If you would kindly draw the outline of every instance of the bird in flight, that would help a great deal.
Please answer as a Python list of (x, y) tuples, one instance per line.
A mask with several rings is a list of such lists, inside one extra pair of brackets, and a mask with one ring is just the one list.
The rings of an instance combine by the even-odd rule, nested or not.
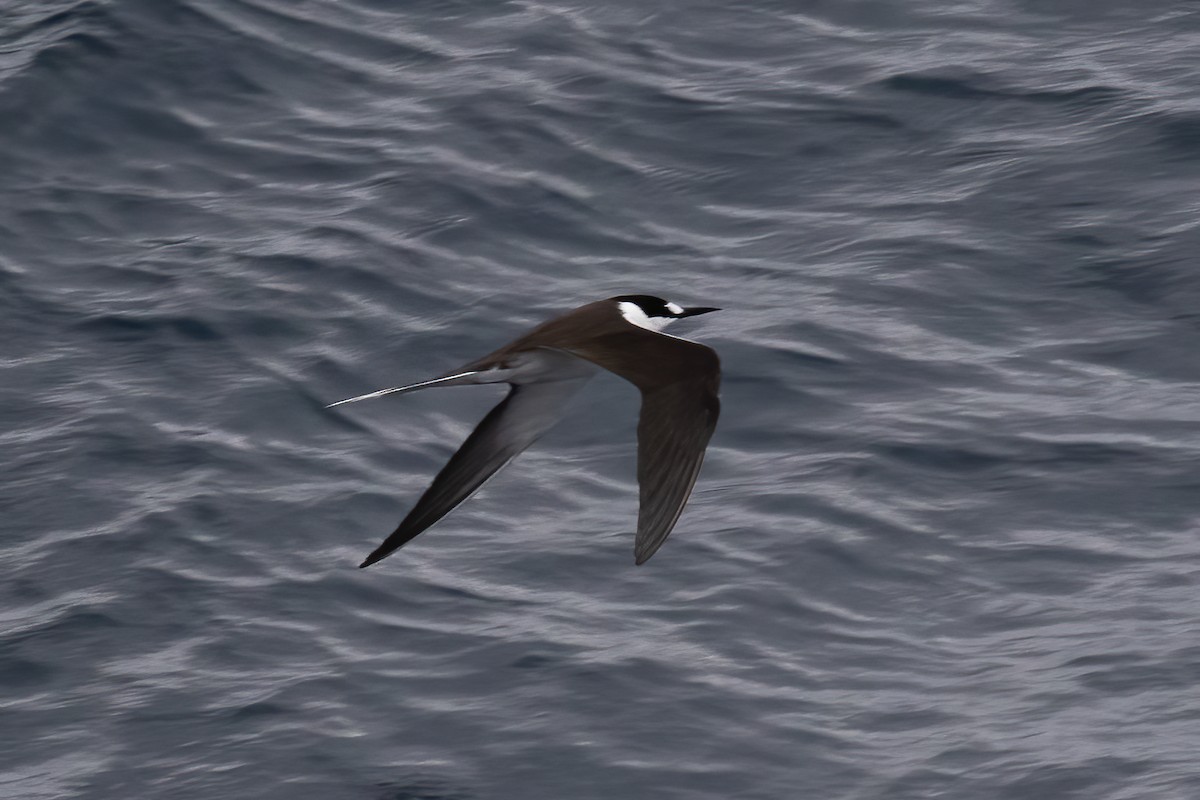
[(693, 488), (719, 414), (720, 365), (717, 354), (707, 346), (661, 332), (671, 322), (721, 309), (709, 307), (686, 308), (650, 295), (625, 295), (590, 303), (541, 324), (500, 349), (431, 380), (378, 391), (329, 404), (328, 408), (367, 399), (435, 387), (506, 382), (512, 387), (505, 399), (492, 409), (443, 468), (398, 527), (359, 565), (364, 568), (382, 560), (434, 524), (480, 488), (483, 483), (560, 420), (567, 403), (600, 368), (606, 369), (636, 385), (642, 395), (638, 434), (639, 517), (635, 546), (635, 563), (641, 565), (659, 549), (676, 523)]

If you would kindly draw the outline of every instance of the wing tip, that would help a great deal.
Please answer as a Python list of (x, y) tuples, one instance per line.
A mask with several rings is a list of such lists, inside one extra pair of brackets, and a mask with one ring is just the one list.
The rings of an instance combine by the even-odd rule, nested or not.
[(380, 561), (392, 552), (391, 549), (385, 552), (381, 552), (382, 548), (380, 548), (368, 555), (364, 561), (359, 565), (358, 569), (364, 569)]

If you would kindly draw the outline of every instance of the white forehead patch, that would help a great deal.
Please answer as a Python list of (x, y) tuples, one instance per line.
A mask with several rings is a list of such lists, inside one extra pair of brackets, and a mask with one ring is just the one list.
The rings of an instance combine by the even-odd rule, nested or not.
[(667, 302), (666, 305), (667, 309), (671, 311), (674, 314), (678, 315), (683, 313), (683, 308), (672, 302)]
[(662, 330), (675, 319), (665, 317), (658, 317), (652, 318), (646, 315), (642, 308), (635, 303), (627, 301), (618, 302), (618, 307), (625, 320), (639, 327), (657, 332)]

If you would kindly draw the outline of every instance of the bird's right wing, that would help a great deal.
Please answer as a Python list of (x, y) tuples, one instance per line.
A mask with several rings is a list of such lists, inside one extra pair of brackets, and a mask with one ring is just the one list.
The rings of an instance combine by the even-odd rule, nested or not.
[(571, 352), (621, 376), (639, 388), (643, 397), (638, 430), (638, 475), (640, 496), (638, 530), (635, 545), (635, 561), (639, 565), (648, 560), (667, 538), (683, 510), (698, 475), (706, 447), (719, 417), (720, 360), (715, 352), (705, 345), (665, 334), (628, 326), (614, 333), (607, 333), (570, 348)]
[(715, 428), (719, 413), (719, 399), (698, 383), (676, 383), (644, 390), (638, 430), (639, 519), (635, 547), (635, 563), (640, 565), (650, 558), (665, 541), (682, 512), (698, 476), (707, 445)]
[(526, 449), (559, 420), (567, 401), (587, 382), (589, 375), (561, 380), (515, 385), (503, 401), (488, 414), (449, 461), (398, 527), (360, 566), (366, 567), (384, 558), (424, 531), (465, 500), (511, 459)]

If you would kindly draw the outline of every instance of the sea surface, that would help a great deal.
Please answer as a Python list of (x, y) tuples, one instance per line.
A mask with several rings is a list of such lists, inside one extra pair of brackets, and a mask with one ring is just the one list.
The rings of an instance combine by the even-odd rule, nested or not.
[[(1119, 800), (1200, 798), (1200, 6), (1192, 2), (1081, 0), (5, 0), (0, 6), (0, 797), (17, 799), (512, 800)], [(634, 567), (636, 390), (612, 375), (598, 378), (561, 425), (440, 524), (376, 567), (357, 569), (504, 390), (459, 387), (324, 409), (349, 395), (432, 377), (498, 347), (539, 321), (592, 300), (633, 292), (726, 309), (671, 329), (714, 347), (723, 358), (723, 414), (692, 500), (668, 542), (646, 566)]]

